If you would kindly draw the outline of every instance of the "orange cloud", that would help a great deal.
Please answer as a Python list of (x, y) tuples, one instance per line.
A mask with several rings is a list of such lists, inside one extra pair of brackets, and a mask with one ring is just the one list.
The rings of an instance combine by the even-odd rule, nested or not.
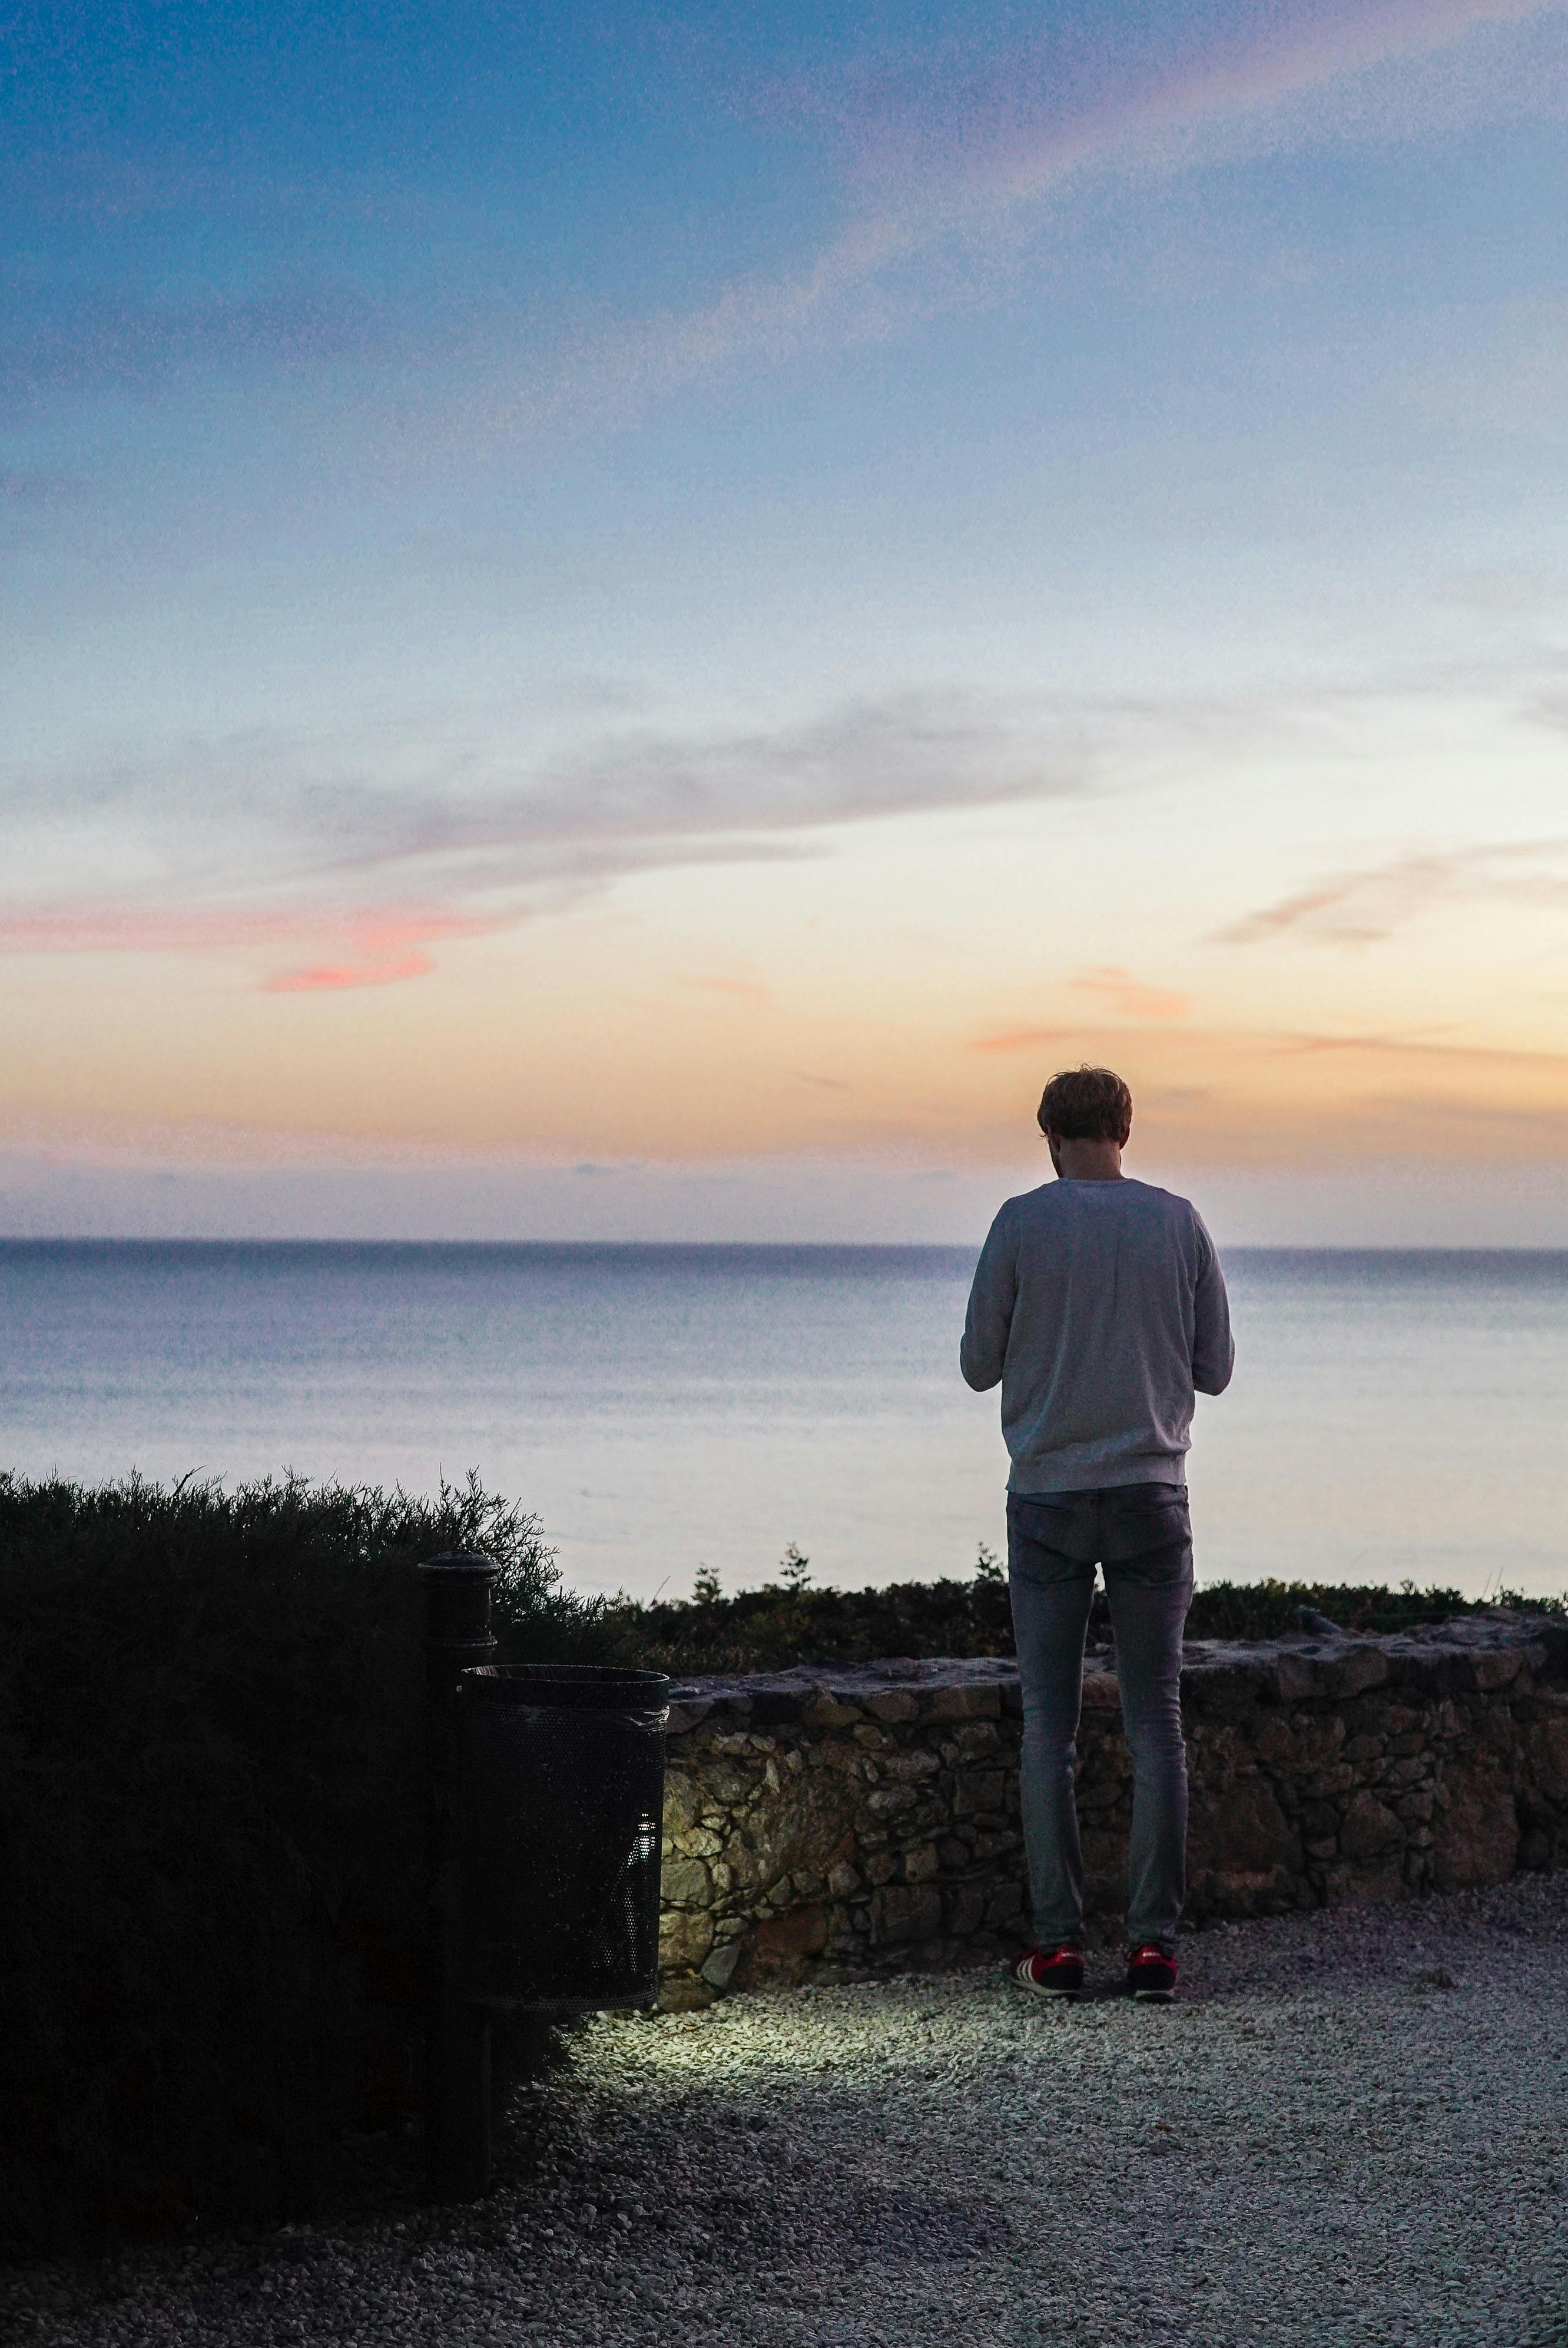
[(279, 973), (265, 982), (266, 993), (305, 993), (380, 985), (431, 973), (436, 965), (428, 955), (416, 951), (405, 954), (353, 964), (323, 964)]
[(1070, 982), (1076, 991), (1099, 997), (1117, 1014), (1139, 1022), (1177, 1020), (1188, 1017), (1192, 1008), (1191, 999), (1179, 992), (1154, 987), (1135, 980), (1128, 971), (1119, 966), (1100, 966), (1082, 971)]
[(1009, 1054), (1071, 1042), (1074, 1031), (1067, 1029), (1020, 1028), (972, 1040), (967, 1047), (970, 1052), (985, 1056)]

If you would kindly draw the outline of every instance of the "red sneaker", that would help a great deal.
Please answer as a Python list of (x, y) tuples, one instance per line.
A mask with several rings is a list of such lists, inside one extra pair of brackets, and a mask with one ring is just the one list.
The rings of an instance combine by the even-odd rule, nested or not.
[(1025, 1952), (1013, 1960), (1010, 1977), (1020, 1986), (1044, 1996), (1071, 1998), (1081, 1994), (1083, 1979), (1082, 1952), (1075, 1945), (1068, 1944), (1047, 1950), (1038, 1948)]
[(1127, 1990), (1133, 1998), (1146, 2002), (1170, 2003), (1174, 1999), (1179, 1971), (1174, 1960), (1155, 1944), (1144, 1944), (1129, 1952), (1126, 1962)]

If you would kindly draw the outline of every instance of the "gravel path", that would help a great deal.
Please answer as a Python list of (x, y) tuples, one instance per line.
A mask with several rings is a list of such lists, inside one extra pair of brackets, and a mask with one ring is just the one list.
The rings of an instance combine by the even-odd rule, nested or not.
[(573, 2073), (524, 2092), (504, 2183), (483, 2206), (137, 2256), (99, 2270), (34, 2269), (0, 2279), (0, 2340), (74, 2348), (269, 2348), (319, 2343), (746, 2348), (1263, 2348), (1263, 2343), (1568, 2348), (1568, 1876), (1393, 1908), (1347, 1909), (1208, 1932), (1183, 1942), (1185, 1999), (1173, 2009), (1135, 2007), (1108, 1993), (1070, 2009), (1027, 2000), (994, 1976), (970, 1974), (734, 2000), (694, 2017), (600, 2019), (577, 2041)]

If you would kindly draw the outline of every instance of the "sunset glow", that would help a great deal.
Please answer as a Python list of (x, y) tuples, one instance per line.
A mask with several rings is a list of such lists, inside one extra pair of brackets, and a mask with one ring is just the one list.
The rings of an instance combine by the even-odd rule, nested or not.
[(1134, 1087), (1136, 1171), (1206, 1187), (1220, 1237), (1568, 1241), (1568, 528), (1562, 412), (1568, 8), (1514, 0), (1296, 0), (1269, 11), (1220, 7), (767, 14), (452, 10), (411, 27), (373, 11), (85, 10), (69, 42), (25, 15), (0, 188), (14, 262), (0, 346), (0, 540), (10, 580), (0, 921), (0, 1229), (965, 1238), (1042, 1165), (1032, 1108), (1053, 1067), (1103, 1058)]

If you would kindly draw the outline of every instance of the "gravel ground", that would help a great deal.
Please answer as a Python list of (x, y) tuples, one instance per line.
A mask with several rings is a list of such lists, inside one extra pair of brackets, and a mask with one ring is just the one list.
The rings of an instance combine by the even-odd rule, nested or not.
[(599, 2019), (575, 2043), (571, 2071), (522, 2093), (498, 2189), (483, 2205), (135, 2255), (98, 2268), (34, 2268), (0, 2278), (0, 2341), (78, 2348), (267, 2348), (323, 2343), (711, 2348), (917, 2348), (959, 2340), (1003, 2348), (1376, 2343), (1376, 2348), (1568, 2348), (1568, 1875), (1397, 1907), (1346, 1909), (1207, 1932), (1183, 1942), (1184, 1998), (1172, 2009), (1132, 2006), (1111, 1990), (1070, 2008), (1027, 1999), (998, 1977), (975, 1973), (735, 1999), (698, 2016)]

